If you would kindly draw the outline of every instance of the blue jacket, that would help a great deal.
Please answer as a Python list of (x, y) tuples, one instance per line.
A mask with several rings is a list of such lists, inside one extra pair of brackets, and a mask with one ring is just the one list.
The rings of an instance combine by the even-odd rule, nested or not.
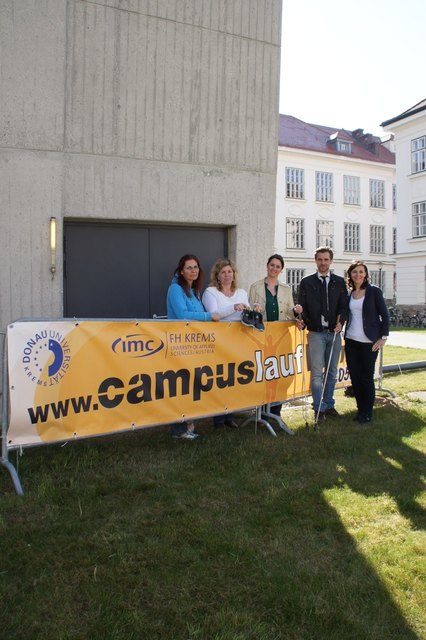
[[(365, 295), (362, 308), (363, 327), (365, 335), (374, 343), (383, 336), (388, 336), (389, 332), (389, 315), (381, 289), (373, 285), (367, 284)], [(352, 294), (349, 294), (347, 305), (348, 319), (346, 331), (350, 325), (351, 317), (349, 306), (350, 299)]]
[(208, 321), (212, 319), (212, 314), (205, 311), (201, 301), (194, 293), (193, 289), (190, 289), (190, 298), (186, 295), (184, 290), (177, 282), (173, 282), (169, 287), (167, 294), (167, 315), (169, 320), (187, 320)]

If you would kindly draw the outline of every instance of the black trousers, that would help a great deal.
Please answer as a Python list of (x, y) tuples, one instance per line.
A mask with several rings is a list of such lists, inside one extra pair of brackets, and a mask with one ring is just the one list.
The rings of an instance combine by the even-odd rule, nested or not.
[(374, 374), (378, 351), (372, 352), (372, 343), (364, 343), (349, 339), (345, 339), (345, 348), (346, 360), (359, 413), (365, 414), (371, 417), (375, 399), (375, 393)]

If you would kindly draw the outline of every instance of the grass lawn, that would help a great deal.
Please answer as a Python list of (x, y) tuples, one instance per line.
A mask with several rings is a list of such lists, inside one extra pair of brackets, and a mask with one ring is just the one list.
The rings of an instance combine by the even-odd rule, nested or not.
[(399, 364), (412, 362), (425, 361), (426, 359), (426, 349), (417, 349), (409, 347), (386, 345), (386, 346), (383, 352), (383, 363), (384, 365), (400, 363)]
[(426, 390), (425, 370), (385, 376), (385, 386), (397, 393), (397, 399), (379, 398), (372, 425), (353, 423), (354, 401), (337, 391), (337, 405), (345, 417), (327, 422), (317, 434), (305, 421), (312, 416), (302, 409), (285, 409), (283, 416), (296, 435), (272, 437), (264, 428), (214, 431), (208, 420), (199, 426), (204, 437), (195, 442), (172, 441), (166, 428), (130, 433), (115, 437), (28, 449), (20, 456), (13, 452), (9, 459), (17, 466), (26, 496), (16, 497), (8, 473), (0, 472), (0, 598), (0, 636), (12, 640), (347, 640), (426, 640), (425, 586), (426, 496), (424, 480), (426, 444), (426, 403), (407, 394), (414, 390)]

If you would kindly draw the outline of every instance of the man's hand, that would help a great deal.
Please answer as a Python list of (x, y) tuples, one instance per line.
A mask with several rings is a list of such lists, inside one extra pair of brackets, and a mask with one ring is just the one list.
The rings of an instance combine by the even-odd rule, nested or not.
[(338, 321), (334, 330), (335, 333), (340, 333), (342, 330), (342, 324)]

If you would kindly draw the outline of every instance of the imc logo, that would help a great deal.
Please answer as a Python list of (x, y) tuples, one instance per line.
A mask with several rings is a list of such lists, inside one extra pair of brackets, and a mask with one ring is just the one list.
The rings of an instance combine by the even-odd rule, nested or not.
[(164, 348), (164, 343), (161, 339), (157, 338), (148, 337), (143, 334), (131, 334), (116, 339), (112, 344), (112, 349), (115, 354), (135, 358), (139, 358), (152, 355)]

